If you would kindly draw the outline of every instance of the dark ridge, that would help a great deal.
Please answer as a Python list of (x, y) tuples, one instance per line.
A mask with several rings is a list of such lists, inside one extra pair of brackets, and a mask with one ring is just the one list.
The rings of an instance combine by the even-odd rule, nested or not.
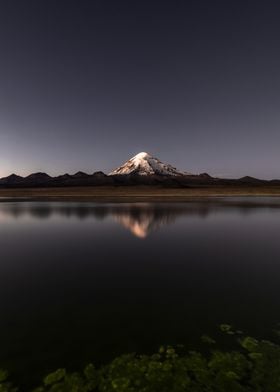
[(15, 174), (11, 174), (10, 176), (4, 177), (0, 179), (0, 185), (11, 185), (16, 184), (22, 182), (23, 179), (24, 178)]
[(90, 176), (90, 175), (84, 172), (80, 171), (79, 171), (73, 175), (71, 176), (74, 178), (86, 178)]
[(58, 176), (53, 179), (66, 180), (72, 178), (70, 177), (72, 176), (67, 173), (66, 173), (62, 175), (60, 175)]
[(35, 186), (35, 187), (40, 186), (44, 186), (48, 184), (52, 179), (52, 177), (45, 173), (39, 172), (37, 173), (33, 173), (23, 179), (23, 180), (20, 184), (20, 185)]
[(97, 171), (92, 174), (92, 175), (96, 177), (107, 177), (107, 176), (104, 172), (100, 171)]
[(251, 184), (260, 183), (266, 183), (267, 181), (259, 179), (249, 176), (245, 176), (237, 180), (239, 181), (239, 182)]
[(270, 181), (270, 184), (275, 185), (280, 185), (280, 180), (278, 179), (274, 179)]
[(36, 172), (38, 173), (33, 173), (24, 178), (26, 180), (45, 180), (53, 178), (46, 173), (40, 172)]
[(280, 180), (277, 179), (269, 181), (246, 176), (239, 179), (224, 179), (212, 177), (207, 173), (202, 173), (198, 175), (166, 176), (160, 175), (141, 175), (134, 173), (125, 175), (119, 174), (109, 176), (101, 171), (97, 171), (90, 175), (80, 171), (72, 175), (68, 173), (54, 177), (52, 177), (45, 173), (34, 173), (24, 178), (13, 174), (7, 177), (0, 179), (0, 188), (49, 187), (92, 186), (104, 186), (108, 185), (123, 186), (145, 185), (150, 186), (157, 186), (177, 188), (212, 186), (260, 186), (265, 185), (275, 186), (280, 185)]
[(203, 178), (207, 178), (210, 179), (214, 177), (212, 177), (207, 173), (206, 172), (204, 173), (199, 174), (199, 177)]

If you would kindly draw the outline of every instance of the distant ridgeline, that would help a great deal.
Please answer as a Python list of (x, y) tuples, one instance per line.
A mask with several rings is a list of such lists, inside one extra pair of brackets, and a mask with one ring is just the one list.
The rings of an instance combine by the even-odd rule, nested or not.
[(168, 164), (163, 163), (158, 159), (145, 152), (141, 152), (107, 175), (100, 170), (90, 175), (80, 171), (73, 175), (66, 174), (54, 177), (52, 177), (45, 173), (40, 172), (31, 174), (26, 177), (22, 177), (15, 174), (0, 179), (0, 188), (51, 187), (81, 186), (132, 185), (159, 185), (169, 187), (206, 186), (215, 185), (252, 185), (256, 186), (267, 185), (280, 185), (280, 180), (276, 180), (266, 181), (247, 176), (239, 179), (225, 179), (213, 177), (206, 173), (198, 174), (194, 174), (177, 170), (176, 168)]

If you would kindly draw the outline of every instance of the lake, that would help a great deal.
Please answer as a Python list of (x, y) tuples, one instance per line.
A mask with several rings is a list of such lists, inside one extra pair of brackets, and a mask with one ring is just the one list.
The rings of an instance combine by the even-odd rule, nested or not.
[(97, 364), (106, 363), (119, 354), (130, 352), (150, 353), (163, 344), (181, 344), (196, 347), (202, 334), (216, 335), (219, 323), (229, 323), (253, 335), (268, 338), (280, 320), (280, 198), (213, 198), (207, 200), (182, 203), (127, 203), (111, 204), (75, 202), (4, 201), (0, 203), (0, 307), (1, 311), (0, 326), (0, 367), (8, 369), (21, 380), (32, 374), (36, 383), (49, 371), (65, 366), (71, 369), (79, 369), (86, 363), (92, 361)]

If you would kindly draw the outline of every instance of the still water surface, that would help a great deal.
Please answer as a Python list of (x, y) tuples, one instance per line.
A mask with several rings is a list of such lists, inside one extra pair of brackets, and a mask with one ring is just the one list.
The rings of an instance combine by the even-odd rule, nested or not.
[(215, 334), (218, 323), (230, 323), (254, 335), (267, 337), (280, 321), (280, 199), (213, 199), (207, 201), (169, 204), (159, 203), (110, 204), (59, 202), (0, 202), (0, 367), (8, 368), (19, 377), (31, 372), (39, 377), (48, 371), (63, 366), (78, 369), (87, 362), (103, 363), (124, 352), (150, 352), (162, 344), (178, 344), (196, 345), (202, 333)]

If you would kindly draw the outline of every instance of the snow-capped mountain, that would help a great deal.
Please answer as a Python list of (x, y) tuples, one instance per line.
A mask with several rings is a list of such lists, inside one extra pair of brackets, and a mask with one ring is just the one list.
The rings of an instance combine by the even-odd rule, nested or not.
[(168, 164), (163, 163), (158, 159), (145, 152), (141, 152), (130, 159), (121, 166), (112, 171), (109, 175), (126, 175), (130, 174), (147, 175), (152, 175), (175, 176), (190, 175), (190, 173), (184, 172), (178, 170), (174, 167)]

